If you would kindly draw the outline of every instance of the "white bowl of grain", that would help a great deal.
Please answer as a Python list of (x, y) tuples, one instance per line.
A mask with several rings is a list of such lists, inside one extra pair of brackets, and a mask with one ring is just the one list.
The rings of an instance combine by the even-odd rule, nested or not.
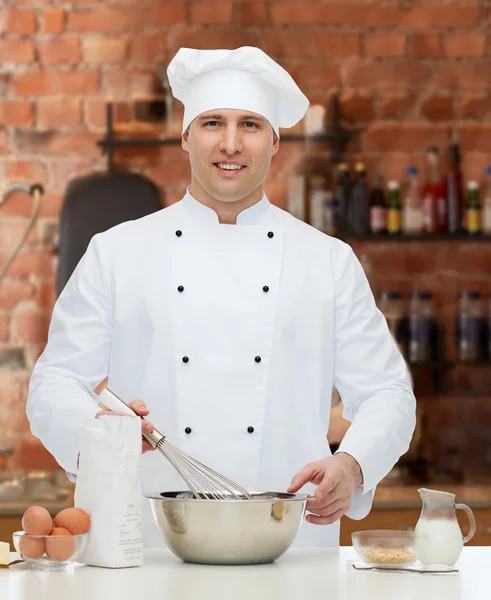
[(417, 556), (414, 550), (415, 541), (421, 537), (425, 537), (426, 534), (412, 531), (396, 530), (366, 530), (352, 533), (352, 539), (353, 545), (358, 555), (365, 563), (376, 566), (403, 566), (412, 564), (417, 560)]

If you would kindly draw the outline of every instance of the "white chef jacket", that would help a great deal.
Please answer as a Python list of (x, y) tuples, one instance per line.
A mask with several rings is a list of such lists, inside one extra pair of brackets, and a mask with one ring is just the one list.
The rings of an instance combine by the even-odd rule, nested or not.
[[(220, 224), (216, 212), (195, 200), (188, 191), (181, 201), (156, 213), (117, 226), (94, 237), (54, 307), (47, 345), (33, 370), (26, 409), (32, 432), (75, 480), (80, 436), (86, 417), (93, 418), (99, 409), (93, 389), (108, 375), (110, 388), (125, 400), (143, 399), (150, 411), (149, 419), (175, 445), (251, 490), (286, 491), (293, 476), (307, 464), (331, 454), (327, 439), (333, 383), (342, 395), (345, 417), (353, 422), (338, 450), (351, 454), (361, 466), (364, 482), (356, 491), (348, 516), (359, 520), (369, 513), (375, 487), (408, 448), (415, 425), (415, 401), (404, 362), (376, 305), (360, 263), (348, 245), (313, 228), (271, 204), (266, 197), (238, 215), (236, 224)], [(141, 456), (141, 485), (144, 493), (188, 489), (161, 453), (154, 451)], [(296, 545), (338, 545), (339, 523), (322, 527), (304, 522), (295, 541)], [(145, 545), (164, 544), (146, 504), (144, 526)], [(316, 486), (308, 483), (301, 491), (312, 494)]]

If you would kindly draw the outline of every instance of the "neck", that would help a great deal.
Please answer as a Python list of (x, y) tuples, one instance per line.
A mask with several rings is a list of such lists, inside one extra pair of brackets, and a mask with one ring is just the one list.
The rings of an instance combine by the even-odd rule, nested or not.
[(206, 206), (214, 210), (218, 214), (219, 223), (224, 224), (236, 224), (236, 220), (239, 213), (259, 202), (262, 198), (264, 194), (264, 186), (261, 185), (249, 195), (242, 199), (228, 202), (219, 200), (210, 195), (193, 176), (191, 184), (190, 192), (194, 199)]

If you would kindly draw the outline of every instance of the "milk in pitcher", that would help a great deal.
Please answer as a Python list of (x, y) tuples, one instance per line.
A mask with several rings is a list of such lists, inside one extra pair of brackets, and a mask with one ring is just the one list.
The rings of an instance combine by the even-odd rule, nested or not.
[[(423, 501), (421, 514), (414, 532), (426, 534), (415, 538), (414, 550), (417, 557), (420, 562), (427, 565), (434, 564), (453, 566), (460, 556), (464, 544), (472, 538), (476, 530), (475, 519), (471, 509), (466, 504), (455, 504), (455, 494), (438, 490), (433, 490), (426, 488), (417, 489)], [(456, 509), (464, 510), (469, 520), (469, 532), (464, 538), (456, 516)]]
[(419, 560), (423, 564), (431, 564), (454, 565), (458, 559), (462, 551), (463, 545), (463, 537), (457, 520), (441, 519), (420, 519), (415, 528), (415, 532), (428, 534), (426, 537), (416, 537), (414, 550)]

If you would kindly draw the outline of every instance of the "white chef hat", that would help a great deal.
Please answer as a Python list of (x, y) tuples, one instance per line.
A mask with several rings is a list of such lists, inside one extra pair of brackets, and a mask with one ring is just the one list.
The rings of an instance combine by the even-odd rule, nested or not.
[(302, 119), (309, 105), (309, 101), (299, 88), (288, 72), (261, 50), (255, 47), (244, 46), (234, 50), (204, 50), (181, 48), (176, 54), (168, 66), (167, 73), (173, 95), (184, 104), (183, 134), (197, 116), (207, 111), (217, 109), (238, 109), (253, 112), (266, 118), (279, 138), (279, 128), (290, 128)]

